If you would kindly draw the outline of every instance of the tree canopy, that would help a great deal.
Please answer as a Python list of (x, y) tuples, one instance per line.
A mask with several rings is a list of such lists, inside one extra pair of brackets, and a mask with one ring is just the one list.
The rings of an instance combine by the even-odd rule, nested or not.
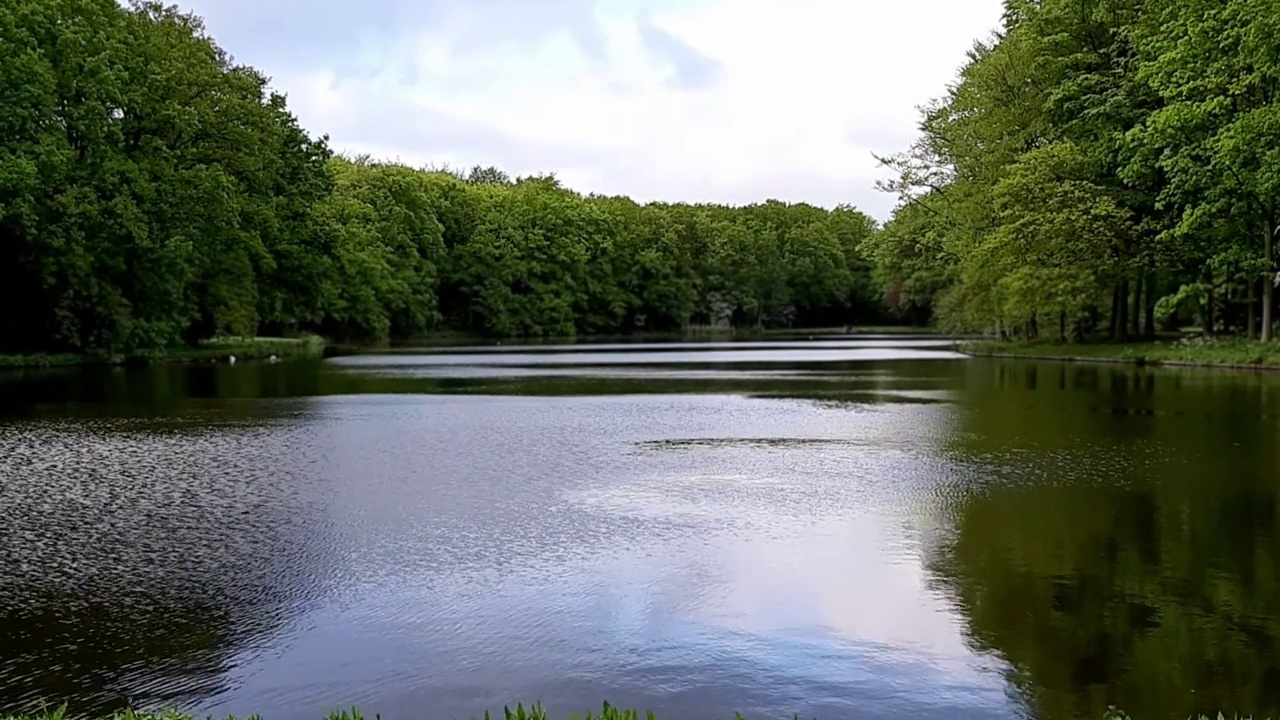
[(976, 44), (947, 94), (923, 106), (916, 143), (882, 161), (897, 172), (882, 188), (897, 196), (897, 208), (884, 228), (850, 206), (829, 209), (771, 200), (747, 206), (651, 203), (574, 192), (552, 175), (515, 177), (488, 165), (457, 172), (333, 155), (326, 138), (308, 135), (259, 71), (237, 63), (208, 36), (199, 18), (153, 1), (10, 0), (0, 4), (0, 286), (0, 352), (145, 352), (214, 336), (316, 332), (341, 339), (376, 340), (446, 329), (501, 335), (557, 335), (676, 331), (697, 325), (802, 326), (897, 321), (1023, 337), (1146, 336), (1185, 325), (1271, 338), (1278, 273), (1273, 252), (1280, 225), (1280, 0), (1006, 0), (1002, 25)]
[(0, 4), (0, 265), (0, 352), (146, 352), (219, 335), (314, 332), (345, 339), (376, 340), (449, 328), (498, 335), (560, 335), (678, 330), (696, 324), (776, 325), (875, 321), (882, 313), (861, 244), (878, 229), (870, 218), (850, 208), (827, 209), (772, 201), (746, 207), (631, 202), (628, 198), (580, 195), (550, 176), (515, 178), (492, 166), (456, 173), (333, 155), (326, 138), (309, 137), (259, 71), (235, 62), (208, 36), (199, 18), (153, 1), (9, 0)]
[(898, 195), (898, 208), (882, 234), (871, 243), (881, 285), (931, 314), (944, 327), (1033, 337), (1048, 332), (1074, 337), (1098, 329), (1116, 338), (1155, 334), (1159, 324), (1196, 323), (1207, 332), (1234, 331), (1270, 339), (1277, 274), (1273, 256), (1280, 201), (1280, 2), (1273, 0), (1006, 0), (1003, 25), (992, 37), (976, 44), (950, 90), (922, 111), (919, 140), (906, 151), (883, 159), (897, 174), (884, 188)]

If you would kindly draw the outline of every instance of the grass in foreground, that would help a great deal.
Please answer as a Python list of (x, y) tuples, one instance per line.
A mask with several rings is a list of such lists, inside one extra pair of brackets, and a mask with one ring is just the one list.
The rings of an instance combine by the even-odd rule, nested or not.
[[(642, 714), (635, 710), (622, 710), (605, 702), (599, 714), (588, 712), (585, 716), (576, 714), (571, 716), (571, 720), (657, 720), (652, 711)], [(139, 712), (129, 710), (109, 716), (104, 720), (196, 720), (191, 716), (175, 711)], [(521, 703), (514, 708), (504, 707), (503, 720), (547, 720), (548, 715), (539, 703), (526, 707)], [(16, 715), (0, 715), (0, 720), (73, 720), (74, 716), (69, 714), (65, 706), (54, 710), (34, 712)], [(332, 712), (323, 720), (368, 720), (358, 708)], [(245, 720), (262, 720), (261, 716), (252, 715)], [(487, 710), (483, 716), (484, 720), (493, 720)], [(740, 714), (735, 714), (735, 720), (744, 720)], [(380, 715), (375, 715), (373, 720), (380, 720)]]
[(238, 360), (265, 359), (273, 357), (281, 359), (323, 356), (326, 344), (319, 336), (305, 336), (298, 338), (228, 338), (207, 340), (194, 347), (180, 347), (143, 353), (110, 355), (106, 354), (36, 354), (0, 355), (0, 368), (42, 368), (64, 366), (102, 364), (120, 364), (134, 362), (156, 363), (169, 362), (192, 362), (226, 360), (233, 356)]
[(1232, 367), (1257, 367), (1280, 368), (1280, 342), (1263, 343), (1259, 341), (1240, 338), (1209, 338), (1202, 337), (1160, 342), (1103, 344), (1099, 343), (1066, 344), (1047, 342), (1019, 343), (990, 341), (959, 344), (960, 351), (979, 356), (1021, 356), (1049, 359), (1122, 362), (1140, 364), (1198, 365)]
[[(589, 712), (585, 715), (573, 714), (570, 720), (656, 720), (655, 714), (649, 710), (643, 713), (633, 709), (629, 710), (619, 709), (605, 702), (599, 714)], [(109, 720), (194, 720), (191, 716), (174, 711), (162, 711), (151, 713), (141, 713), (130, 710), (110, 716)], [(548, 715), (539, 703), (526, 707), (520, 704), (515, 709), (504, 707), (502, 720), (548, 720)], [(54, 710), (34, 712), (16, 715), (0, 715), (0, 720), (70, 720), (75, 716), (69, 715), (65, 706)], [(325, 720), (366, 720), (366, 716), (358, 709), (331, 712)], [(1103, 715), (1103, 720), (1134, 720), (1127, 713), (1112, 707)], [(1192, 716), (1188, 720), (1229, 720), (1224, 714), (1218, 713), (1216, 718), (1204, 715)], [(1247, 716), (1233, 715), (1230, 720), (1252, 720)], [(261, 716), (253, 715), (246, 720), (262, 720)], [(734, 720), (744, 720), (742, 715), (734, 713)], [(487, 711), (483, 716), (484, 720), (493, 720)], [(380, 716), (375, 715), (373, 720), (380, 720)], [(798, 714), (792, 720), (799, 720)]]

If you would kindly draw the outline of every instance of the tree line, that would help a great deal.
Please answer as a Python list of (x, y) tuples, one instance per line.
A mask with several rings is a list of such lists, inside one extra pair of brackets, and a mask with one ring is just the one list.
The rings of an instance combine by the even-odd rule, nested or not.
[(947, 94), (921, 109), (920, 138), (906, 151), (883, 159), (896, 177), (883, 185), (900, 200), (891, 221), (866, 244), (866, 251), (889, 279), (889, 301), (930, 315), (945, 329), (1000, 332), (1003, 336), (1079, 338), (1097, 333), (1121, 340), (1186, 325), (1271, 339), (1278, 276), (1274, 257), (1280, 201), (1280, 0), (1006, 0), (1001, 28), (988, 40), (977, 43)]
[(883, 312), (872, 267), (860, 250), (877, 225), (852, 207), (824, 208), (771, 201), (744, 207), (698, 204), (639, 204), (624, 197), (585, 196), (567, 189), (553, 175), (512, 178), (492, 167), (458, 172), (335, 156), (326, 139), (305, 132), (261, 72), (236, 62), (208, 36), (200, 18), (159, 3), (105, 0), (6, 0), (0, 8), (0, 352), (79, 351), (135, 352), (193, 343), (214, 336), (313, 332), (349, 340), (378, 340), (445, 329), (527, 336), (676, 330), (702, 324), (746, 326), (840, 324), (878, 320)]

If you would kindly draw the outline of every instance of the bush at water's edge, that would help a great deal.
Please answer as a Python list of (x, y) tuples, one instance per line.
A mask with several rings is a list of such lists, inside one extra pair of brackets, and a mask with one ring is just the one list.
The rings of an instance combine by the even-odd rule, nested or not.
[(112, 365), (136, 362), (146, 363), (226, 361), (233, 357), (238, 360), (269, 359), (319, 358), (325, 354), (326, 341), (319, 336), (308, 335), (295, 338), (256, 337), (252, 338), (218, 338), (204, 341), (195, 346), (186, 346), (126, 355), (78, 354), (38, 354), (0, 355), (0, 368), (42, 368), (63, 366), (107, 364)]
[(1142, 365), (1196, 366), (1259, 369), (1280, 369), (1280, 344), (1240, 338), (1205, 338), (1201, 337), (1168, 342), (1102, 343), (1015, 342), (985, 341), (957, 343), (956, 350), (973, 356), (1024, 358), (1031, 360), (1044, 360), (1086, 362), (1101, 362)]
[[(571, 720), (657, 720), (652, 711), (623, 710), (604, 702), (599, 713), (589, 712), (585, 715), (572, 714)], [(170, 710), (147, 713), (141, 713), (130, 710), (110, 716), (110, 720), (194, 720), (191, 716)], [(504, 708), (503, 720), (548, 720), (547, 712), (536, 703), (526, 707), (522, 703), (514, 708)], [(52, 710), (45, 710), (14, 715), (0, 715), (0, 720), (73, 720), (73, 716), (69, 714), (65, 706)], [(368, 720), (359, 709), (353, 709), (331, 712), (325, 720)], [(1104, 714), (1103, 720), (1135, 720), (1122, 710), (1113, 708)], [(1236, 720), (1253, 720), (1239, 715), (1227, 716), (1219, 712), (1215, 719), (1205, 715), (1189, 716), (1194, 720), (1227, 720), (1228, 716)], [(254, 715), (245, 720), (263, 720), (260, 716)], [(734, 713), (734, 720), (744, 720), (740, 714)], [(488, 711), (482, 716), (487, 720), (492, 720)], [(799, 720), (800, 715), (795, 715), (792, 720)], [(375, 715), (373, 720), (380, 720), (380, 716)]]

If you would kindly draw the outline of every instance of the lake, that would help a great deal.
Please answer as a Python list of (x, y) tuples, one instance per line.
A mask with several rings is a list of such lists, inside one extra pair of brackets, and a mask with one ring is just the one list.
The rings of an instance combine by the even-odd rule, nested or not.
[(1140, 719), (1184, 717), (1196, 710), (1280, 714), (1280, 375), (968, 359), (925, 337), (863, 336), (767, 342), (504, 346), (393, 351), (290, 363), (53, 370), (0, 374), (0, 714), (44, 700), (82, 712), (175, 705), (200, 716), (261, 713), (269, 720), (319, 720), (326, 710), (354, 705), (387, 718), (466, 718), (537, 699), (559, 716), (611, 704), (655, 709), (660, 718), (902, 718), (1098, 718), (1113, 703)]

